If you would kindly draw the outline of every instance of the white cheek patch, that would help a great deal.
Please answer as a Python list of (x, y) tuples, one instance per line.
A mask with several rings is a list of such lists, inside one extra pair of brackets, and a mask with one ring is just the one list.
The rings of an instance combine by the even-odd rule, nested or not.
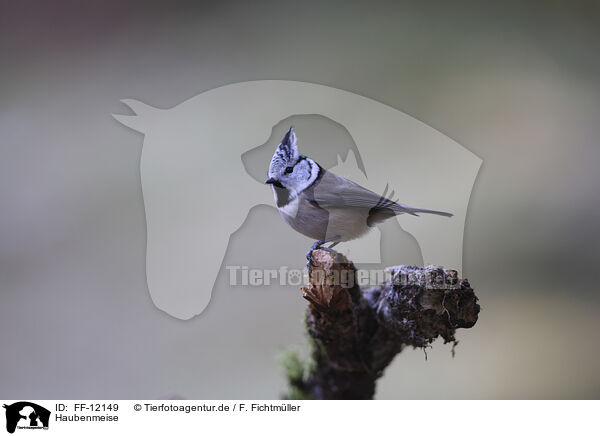
[(308, 179), (301, 184), (298, 188), (298, 192), (301, 192), (310, 187), (314, 183), (318, 176), (320, 171), (318, 164), (317, 164), (311, 159), (306, 157), (306, 161), (309, 163), (310, 167), (309, 172), (310, 170), (310, 175)]

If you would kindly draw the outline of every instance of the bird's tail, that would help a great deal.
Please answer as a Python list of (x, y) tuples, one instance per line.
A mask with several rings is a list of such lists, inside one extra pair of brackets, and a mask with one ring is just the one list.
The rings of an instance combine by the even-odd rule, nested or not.
[(393, 199), (394, 195), (394, 191), (392, 190), (388, 198), (386, 195), (389, 185), (386, 185), (383, 193), (379, 201), (376, 206), (380, 208), (388, 208), (392, 210), (394, 214), (398, 214), (407, 213), (411, 215), (417, 216), (418, 213), (425, 213), (438, 215), (452, 218), (453, 214), (448, 212), (425, 209), (415, 208), (400, 204), (397, 199), (395, 200)]
[(446, 212), (442, 211), (439, 211), (426, 209), (410, 208), (410, 211), (415, 214), (420, 213), (425, 213), (438, 215), (447, 217), (451, 217), (454, 215), (451, 213)]

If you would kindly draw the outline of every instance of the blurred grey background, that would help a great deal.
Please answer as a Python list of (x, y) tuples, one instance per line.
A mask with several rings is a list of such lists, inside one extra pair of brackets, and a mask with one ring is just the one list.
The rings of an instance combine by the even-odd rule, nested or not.
[[(473, 329), (459, 331), (456, 358), (451, 357), (450, 346), (435, 342), (426, 362), (422, 351), (406, 350), (398, 356), (379, 383), (377, 398), (600, 398), (599, 294), (597, 281), (600, 163), (600, 7), (596, 1), (496, 1), (492, 2), (238, 2), (0, 2), (0, 348), (0, 398), (59, 399), (157, 398), (175, 394), (188, 398), (277, 398), (286, 386), (276, 356), (288, 345), (304, 346), (302, 320), (305, 304), (299, 293), (287, 288), (240, 289), (217, 293), (203, 315), (186, 322), (171, 318), (152, 305), (145, 282), (145, 222), (138, 167), (143, 137), (116, 122), (109, 114), (128, 112), (118, 100), (135, 97), (157, 107), (169, 108), (203, 91), (229, 83), (259, 79), (289, 79), (324, 84), (364, 95), (406, 112), (459, 142), (484, 160), (473, 192), (465, 232), (464, 271), (482, 301), (481, 319)], [(258, 227), (277, 211), (264, 205), (248, 216)], [(233, 234), (229, 249), (234, 259), (244, 245), (244, 234)], [(218, 280), (227, 281), (225, 268)]]

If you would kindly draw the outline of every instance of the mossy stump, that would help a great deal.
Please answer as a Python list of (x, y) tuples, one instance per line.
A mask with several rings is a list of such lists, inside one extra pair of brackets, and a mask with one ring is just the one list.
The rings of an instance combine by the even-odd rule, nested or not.
[(308, 286), (302, 288), (303, 297), (309, 302), (306, 314), (306, 328), (311, 341), (311, 361), (303, 364), (296, 356), (289, 357), (286, 363), (289, 388), (286, 398), (327, 399), (372, 399), (375, 393), (376, 382), (393, 359), (406, 346), (426, 348), (439, 336), (446, 342), (456, 342), (454, 334), (457, 328), (470, 328), (476, 323), (480, 309), (477, 298), (467, 279), (459, 278), (456, 271), (434, 266), (423, 267), (401, 266), (387, 268), (391, 279), (373, 288), (361, 290), (355, 283), (356, 270), (352, 262), (339, 253), (317, 249), (312, 252), (313, 265)]

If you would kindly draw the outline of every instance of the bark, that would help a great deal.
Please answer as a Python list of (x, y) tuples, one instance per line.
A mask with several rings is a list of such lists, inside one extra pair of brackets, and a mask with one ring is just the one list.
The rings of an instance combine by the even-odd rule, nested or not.
[(302, 288), (303, 296), (309, 302), (306, 317), (306, 328), (312, 343), (311, 361), (303, 365), (295, 356), (287, 361), (289, 389), (288, 398), (340, 399), (372, 399), (375, 393), (376, 382), (393, 359), (406, 346), (426, 348), (438, 337), (456, 344), (455, 335), (456, 328), (470, 328), (476, 323), (480, 309), (477, 298), (467, 279), (459, 278), (456, 271), (434, 266), (425, 267), (401, 266), (388, 268), (391, 279), (375, 287), (362, 290), (355, 284), (356, 270), (353, 264), (340, 254), (319, 249), (313, 252), (313, 266), (309, 286)]

